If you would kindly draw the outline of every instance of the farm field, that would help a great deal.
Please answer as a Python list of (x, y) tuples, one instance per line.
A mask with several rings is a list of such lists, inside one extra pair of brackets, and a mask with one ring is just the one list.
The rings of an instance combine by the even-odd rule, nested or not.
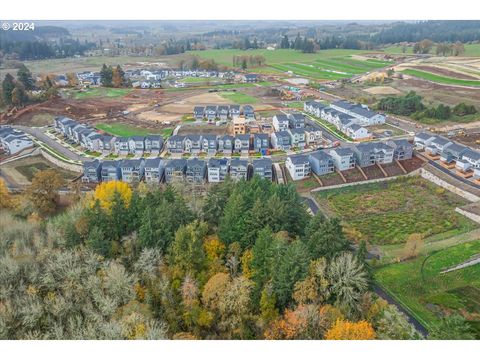
[(401, 71), (402, 73), (413, 76), (423, 79), (443, 84), (456, 85), (471, 86), (480, 87), (480, 80), (469, 80), (453, 78), (439, 75), (424, 71), (413, 69), (406, 69)]
[(361, 238), (366, 240), (370, 245), (382, 245), (403, 243), (410, 234), (419, 233), (426, 237), (433, 235), (447, 232), (450, 236), (468, 231), (476, 228), (476, 224), (454, 211), (455, 207), (467, 204), (466, 200), (459, 197), (418, 177), (407, 177), (373, 184), (367, 184), (338, 189), (317, 192), (316, 195), (322, 206), (326, 208), (328, 212), (340, 217), (347, 225), (361, 233)]
[(250, 104), (257, 103), (258, 99), (252, 96), (243, 93), (235, 92), (222, 92), (224, 93), (220, 93), (221, 97), (231, 101), (236, 104)]
[(142, 136), (152, 134), (161, 134), (164, 138), (170, 136), (173, 130), (172, 128), (167, 128), (157, 131), (153, 131), (148, 129), (142, 128), (120, 123), (111, 124), (105, 123), (100, 124), (96, 124), (96, 128), (112, 135), (117, 136), (126, 137), (139, 135)]
[(438, 323), (441, 317), (454, 313), (458, 313), (465, 317), (476, 331), (477, 339), (480, 339), (480, 264), (443, 274), (439, 272), (461, 263), (480, 253), (480, 241), (476, 240), (453, 246), (422, 256), (410, 261), (390, 265), (379, 268), (374, 273), (375, 278), (378, 283), (395, 297), (414, 314), (416, 318), (428, 328)]

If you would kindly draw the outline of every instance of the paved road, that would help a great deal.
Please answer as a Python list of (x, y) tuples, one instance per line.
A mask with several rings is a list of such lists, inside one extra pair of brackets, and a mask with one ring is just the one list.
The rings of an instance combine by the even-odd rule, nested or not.
[(44, 133), (45, 129), (43, 128), (34, 128), (25, 126), (15, 125), (13, 127), (23, 131), (41, 141), (47, 145), (70, 159), (77, 161), (89, 161), (93, 159), (79, 155), (67, 148), (63, 146), (48, 136)]
[(310, 209), (315, 216), (319, 210), (319, 208), (315, 201), (311, 198), (310, 197), (302, 196), (301, 198), (304, 202)]
[(385, 300), (389, 303), (395, 305), (406, 317), (409, 323), (413, 325), (417, 331), (425, 337), (429, 334), (426, 328), (406, 309), (391, 296), (376, 284), (375, 283), (373, 287), (376, 294)]

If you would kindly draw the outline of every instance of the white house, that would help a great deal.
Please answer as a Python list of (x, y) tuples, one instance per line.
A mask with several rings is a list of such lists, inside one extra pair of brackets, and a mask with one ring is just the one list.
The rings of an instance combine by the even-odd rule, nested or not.
[(285, 162), (285, 166), (289, 173), (293, 181), (305, 179), (310, 176), (311, 172), (311, 168), (308, 156), (304, 155), (298, 155), (294, 156), (288, 156)]

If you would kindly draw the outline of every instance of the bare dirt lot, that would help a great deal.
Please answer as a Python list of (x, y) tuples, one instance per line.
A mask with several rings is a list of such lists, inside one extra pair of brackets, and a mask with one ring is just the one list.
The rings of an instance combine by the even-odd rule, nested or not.
[(390, 86), (374, 86), (363, 90), (365, 91), (365, 92), (376, 95), (400, 95), (403, 93), (402, 92)]
[(480, 133), (468, 133), (468, 132), (464, 135), (458, 135), (451, 138), (454, 141), (458, 142), (476, 149), (480, 148)]
[(405, 160), (401, 160), (400, 162), (407, 172), (411, 172), (418, 169), (424, 165), (425, 163), (423, 160), (415, 156), (414, 155), (411, 159)]

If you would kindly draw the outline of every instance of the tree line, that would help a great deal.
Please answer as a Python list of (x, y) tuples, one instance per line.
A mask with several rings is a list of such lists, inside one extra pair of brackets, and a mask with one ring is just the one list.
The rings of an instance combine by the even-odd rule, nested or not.
[(448, 105), (440, 104), (435, 107), (428, 107), (423, 104), (421, 96), (412, 91), (403, 96), (391, 96), (383, 98), (377, 103), (377, 109), (398, 115), (411, 116), (416, 120), (427, 119), (431, 119), (446, 120), (450, 118), (454, 115), (461, 116), (476, 114), (477, 110), (474, 105), (470, 105), (463, 103), (459, 103), (452, 108)]
[[(21, 107), (29, 103), (37, 101), (42, 101), (57, 96), (57, 90), (53, 81), (48, 75), (37, 82), (34, 78), (30, 70), (23, 64), (21, 64), (16, 75), (16, 79), (9, 73), (6, 74), (1, 84), (0, 105), (8, 107)], [(42, 90), (41, 94), (35, 95), (31, 92), (34, 90)]]
[[(314, 216), (309, 215), (300, 197), (291, 185), (276, 185), (260, 178), (234, 183), (230, 181), (212, 186), (202, 201), (203, 205), (196, 211), (191, 202), (170, 186), (152, 188), (140, 183), (135, 189), (123, 182), (103, 182), (88, 197), (74, 191), (76, 199), (68, 210), (59, 213), (55, 206), (58, 189), (65, 185), (59, 176), (47, 170), (47, 174), (38, 172), (26, 194), (14, 200), (0, 180), (0, 264), (0, 287), (10, 290), (1, 293), (2, 301), (10, 306), (0, 307), (0, 337), (10, 339), (153, 339), (417, 339), (422, 337), (397, 309), (375, 295), (370, 289), (371, 279), (365, 263), (366, 250), (364, 242), (354, 254), (337, 219), (328, 219), (319, 213)], [(470, 338), (470, 331), (463, 318), (448, 318), (430, 336), (434, 338)]]

